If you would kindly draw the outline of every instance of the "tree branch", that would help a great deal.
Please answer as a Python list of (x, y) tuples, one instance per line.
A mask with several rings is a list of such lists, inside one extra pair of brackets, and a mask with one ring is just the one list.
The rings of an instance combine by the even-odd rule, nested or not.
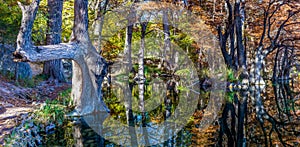
[(30, 5), (26, 6), (22, 5), (19, 1), (18, 4), (22, 11), (22, 16), (21, 26), (17, 39), (17, 52), (20, 48), (24, 47), (27, 47), (32, 45), (32, 42), (31, 37), (33, 24), (35, 19), (38, 8), (40, 1), (41, 0), (34, 0)]
[(14, 61), (17, 62), (39, 62), (52, 60), (59, 59), (72, 59), (76, 60), (75, 58), (76, 53), (79, 49), (79, 48), (78, 44), (74, 43), (63, 43), (54, 45), (38, 46), (31, 46), (23, 50), (24, 49), (20, 49), (13, 54), (15, 58)]

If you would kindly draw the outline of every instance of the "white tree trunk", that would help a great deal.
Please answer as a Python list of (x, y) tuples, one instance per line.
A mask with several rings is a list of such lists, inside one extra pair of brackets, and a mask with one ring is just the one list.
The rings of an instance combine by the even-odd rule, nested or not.
[(31, 40), (31, 31), (40, 0), (35, 0), (28, 6), (24, 6), (19, 3), (22, 10), (23, 15), (21, 28), (18, 35), (17, 42), (17, 48), (14, 54), (15, 58), (15, 61), (25, 61), (34, 62), (47, 61), (57, 59), (72, 59), (73, 61), (72, 93), (71, 95), (76, 105), (76, 110), (80, 116), (97, 111), (109, 111), (102, 99), (101, 89), (101, 85), (104, 77), (107, 73), (107, 63), (97, 52), (90, 40), (88, 32), (88, 17), (87, 0), (76, 0), (74, 5), (75, 15), (73, 33), (73, 37), (70, 43), (66, 44), (63, 43), (55, 45), (41, 46), (33, 46)]

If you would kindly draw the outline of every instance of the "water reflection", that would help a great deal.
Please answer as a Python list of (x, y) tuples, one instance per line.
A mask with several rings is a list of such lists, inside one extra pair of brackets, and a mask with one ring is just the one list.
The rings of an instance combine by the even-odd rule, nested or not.
[[(247, 102), (249, 94), (249, 92), (243, 90), (238, 92), (232, 93), (228, 93), (228, 95), (226, 101), (221, 118), (219, 120), (220, 128), (218, 140), (218, 145), (229, 144), (227, 145), (236, 146), (244, 146), (246, 142), (245, 134), (244, 129), (244, 122), (247, 111)], [(223, 138), (224, 134), (227, 138), (227, 140)]]
[(268, 146), (272, 146), (276, 145), (283, 146), (299, 146), (300, 140), (299, 113), (297, 116), (297, 111), (299, 111), (299, 105), (296, 106), (296, 99), (294, 99), (296, 93), (293, 92), (291, 87), (287, 84), (280, 84), (272, 85), (267, 87), (251, 86), (248, 91), (240, 91), (229, 95), (223, 110), (222, 116), (219, 120), (220, 127), (218, 141), (218, 146), (230, 145), (231, 146), (255, 146), (259, 145)]
[[(278, 84), (265, 87), (251, 86), (248, 91), (228, 92), (226, 96), (226, 101), (223, 105), (222, 113), (219, 113), (219, 119), (211, 124), (207, 130), (199, 131), (199, 129), (208, 100), (212, 92), (206, 91), (201, 91), (201, 100), (199, 100), (197, 109), (188, 124), (180, 131), (176, 130), (172, 121), (166, 121), (169, 117), (174, 116), (181, 117), (175, 110), (180, 99), (176, 93), (169, 93), (168, 96), (164, 97), (162, 105), (146, 113), (141, 113), (134, 110), (133, 107), (135, 91), (134, 85), (128, 85), (128, 90), (133, 91), (133, 95), (127, 95), (124, 99), (124, 105), (120, 107), (120, 111), (114, 111), (112, 115), (106, 118), (102, 117), (86, 116), (84, 120), (94, 121), (96, 126), (89, 126), (83, 121), (77, 121), (77, 125), (67, 125), (66, 128), (57, 130), (56, 136), (47, 136), (47, 140), (45, 144), (53, 143), (52, 139), (63, 138), (68, 140), (69, 144), (77, 146), (119, 146), (113, 143), (114, 136), (117, 141), (121, 141), (117, 143), (126, 146), (139, 146), (157, 142), (157, 146), (206, 146), (210, 145), (217, 146), (277, 146), (299, 146), (300, 140), (300, 118), (299, 114), (300, 104), (300, 92), (295, 90), (298, 86), (292, 87), (287, 84)], [(112, 128), (106, 128), (107, 124), (106, 120), (119, 120), (120, 125), (110, 126)], [(161, 123), (165, 121), (171, 126), (158, 130), (155, 123)], [(109, 107), (116, 107), (119, 102), (117, 98), (114, 102), (111, 98)], [(94, 127), (100, 131), (107, 131), (106, 136), (99, 136)], [(152, 134), (165, 134), (161, 136), (156, 137)], [(167, 137), (160, 140), (156, 140), (162, 137)], [(125, 130), (121, 125), (127, 126)], [(102, 137), (109, 138), (107, 141)], [(118, 135), (115, 130), (119, 130)], [(145, 93), (148, 92), (146, 87)]]
[[(299, 125), (300, 115), (295, 113), (297, 108), (299, 112), (299, 106), (300, 105), (296, 106), (296, 99), (294, 99), (294, 95), (297, 94), (290, 90), (298, 87), (292, 87), (287, 83), (282, 84), (277, 84), (263, 89), (256, 87), (250, 91), (252, 100), (254, 103), (256, 116), (256, 120), (253, 120), (254, 124), (259, 124), (259, 127), (249, 123), (249, 127), (254, 129), (249, 129), (249, 138), (252, 144), (264, 144), (267, 146), (279, 145), (282, 146), (299, 146), (300, 140), (300, 129)], [(258, 139), (251, 139), (256, 138)]]
[[(129, 146), (147, 146), (162, 143), (176, 135), (188, 121), (189, 118), (196, 108), (197, 100), (197, 94), (188, 90), (183, 90), (179, 93), (175, 86), (175, 80), (172, 76), (164, 79), (150, 81), (149, 84), (143, 85), (144, 89), (144, 101), (142, 104), (141, 102), (139, 90), (141, 89), (139, 84), (129, 83), (127, 86), (126, 83), (118, 82), (111, 84), (113, 86), (119, 86), (123, 88), (117, 93), (115, 92), (105, 93), (104, 98), (112, 103), (107, 105), (113, 108), (111, 114), (103, 123), (105, 132), (101, 134), (105, 138), (120, 145)], [(157, 91), (165, 91), (166, 95), (162, 97), (159, 93), (156, 98), (156, 94), (161, 92), (152, 92), (158, 87), (162, 87)], [(174, 144), (174, 142), (168, 142), (168, 141), (163, 144)], [(138, 108), (134, 108), (134, 104), (138, 104)], [(112, 99), (116, 99), (113, 102)]]

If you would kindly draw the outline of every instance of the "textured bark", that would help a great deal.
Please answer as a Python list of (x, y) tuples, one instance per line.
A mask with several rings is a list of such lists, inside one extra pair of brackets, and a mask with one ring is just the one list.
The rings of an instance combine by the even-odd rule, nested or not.
[(139, 101), (139, 107), (141, 112), (143, 113), (145, 112), (144, 107), (145, 109), (144, 102), (144, 88), (145, 84), (144, 67), (144, 57), (145, 43), (145, 39), (147, 24), (147, 22), (142, 22), (141, 27), (141, 42), (140, 49), (138, 55), (138, 73), (137, 77), (138, 77)]
[(145, 88), (145, 81), (146, 81), (144, 73), (144, 60), (145, 42), (146, 30), (148, 23), (149, 22), (142, 22), (141, 25), (141, 43), (139, 52), (138, 56), (138, 66), (139, 64), (138, 71), (138, 80), (139, 98), (139, 107), (142, 114), (142, 126), (144, 138), (146, 146), (150, 145), (148, 134), (147, 126), (146, 121), (146, 115), (147, 113), (145, 111), (145, 104), (144, 100), (145, 100), (144, 96)]
[(126, 71), (125, 72), (127, 76), (128, 74), (132, 69), (132, 56), (131, 58), (132, 47), (131, 42), (132, 44), (132, 38), (133, 26), (132, 24), (128, 24), (130, 25), (126, 27), (126, 35), (125, 42), (124, 51), (125, 65), (126, 69), (125, 69)]
[(97, 13), (95, 24), (97, 29), (94, 31), (98, 31), (94, 33), (98, 35), (97, 43), (98, 41), (97, 50), (97, 51), (101, 53), (102, 52), (101, 47), (102, 34), (102, 30), (104, 22), (104, 19), (106, 11), (109, 1), (110, 0), (105, 0), (104, 6), (103, 7), (103, 11), (102, 9), (100, 0), (97, 2), (98, 8), (99, 6)]
[[(233, 16), (233, 11), (232, 6), (229, 0), (226, 0), (227, 11), (228, 15), (227, 20), (228, 21), (223, 35), (222, 30), (220, 26), (219, 26), (217, 30), (218, 30), (219, 42), (222, 54), (224, 58), (225, 62), (225, 64), (229, 67), (233, 69), (237, 69), (235, 62), (236, 57), (235, 56), (235, 46), (234, 48), (235, 42), (235, 37), (234, 39), (235, 33), (235, 28)], [(226, 43), (228, 42), (229, 44), (230, 49), (231, 50), (227, 51), (227, 47)], [(228, 41), (228, 37), (230, 37), (229, 39)]]
[(243, 43), (243, 32), (242, 34), (243, 28), (243, 24), (242, 20), (243, 14), (241, 14), (241, 9), (239, 0), (235, 3), (235, 19), (236, 33), (237, 51), (238, 62), (239, 68), (243, 69), (244, 71), (246, 68), (246, 54), (245, 49)]
[(72, 93), (71, 95), (76, 106), (76, 110), (80, 116), (97, 111), (109, 111), (103, 101), (101, 91), (101, 85), (104, 77), (107, 73), (107, 63), (97, 52), (90, 40), (88, 32), (88, 4), (87, 0), (76, 0), (74, 7), (75, 15), (73, 31), (73, 37), (70, 43), (66, 44), (60, 43), (62, 44), (43, 46), (33, 46), (31, 42), (31, 31), (33, 22), (35, 18), (36, 12), (39, 4), (39, 0), (35, 0), (30, 6), (23, 6), (20, 4), (23, 14), (22, 23), (20, 31), (17, 40), (17, 48), (14, 54), (16, 61), (27, 61), (34, 62), (47, 61), (57, 59), (72, 59), (73, 61)]
[(88, 30), (88, 4), (87, 0), (76, 0), (74, 5), (75, 15), (73, 33), (74, 35), (72, 39), (73, 42), (79, 43), (80, 53), (75, 56), (75, 60), (73, 62), (72, 92), (72, 96), (76, 105), (76, 110), (81, 114), (90, 113), (94, 111), (109, 111), (102, 99), (101, 89), (101, 85), (104, 77), (107, 73), (107, 64), (103, 57), (98, 54), (95, 48), (92, 44), (89, 37)]
[[(61, 41), (62, 21), (62, 14), (63, 4), (63, 0), (48, 0), (48, 32), (46, 36), (46, 41), (48, 45), (55, 44), (59, 44)], [(63, 74), (63, 70), (61, 58), (56, 60), (48, 61), (44, 62), (43, 73), (53, 79), (56, 79), (61, 82), (65, 82), (65, 78)]]
[[(248, 74), (246, 70), (246, 65), (247, 61), (246, 54), (243, 37), (243, 32), (245, 16), (244, 11), (244, 1), (240, 3), (240, 0), (236, 0), (234, 3), (234, 10), (229, 0), (226, 0), (227, 12), (228, 13), (227, 22), (224, 33), (222, 33), (222, 28), (218, 27), (219, 44), (226, 64), (232, 69), (237, 70), (243, 70), (243, 73), (242, 78), (248, 78)], [(235, 47), (236, 44), (236, 49)]]
[(170, 62), (170, 53), (171, 47), (170, 32), (169, 28), (170, 24), (169, 26), (168, 13), (165, 11), (163, 11), (163, 24), (164, 40), (164, 55), (163, 55), (164, 57), (163, 58), (169, 62)]
[(264, 85), (265, 83), (261, 75), (261, 71), (263, 67), (263, 62), (266, 56), (263, 51), (263, 47), (261, 45), (259, 48), (258, 46), (256, 53), (254, 63), (251, 63), (254, 65), (251, 65), (250, 74), (250, 83), (258, 85)]
[(0, 44), (0, 70), (1, 74), (6, 75), (15, 73), (15, 76), (16, 80), (21, 79), (31, 79), (32, 77), (32, 71), (29, 64), (27, 63), (22, 62), (18, 63), (13, 62), (13, 55), (12, 55), (15, 49), (15, 47), (10, 45), (2, 44)]
[[(79, 45), (76, 43), (60, 43), (62, 44), (53, 45), (39, 46), (27, 45), (27, 47), (18, 45), (17, 48), (17, 49), (14, 53), (15, 59), (14, 57), (14, 61), (19, 62), (40, 62), (58, 59), (74, 59), (79, 49)], [(18, 38), (18, 40), (22, 40), (24, 38)]]

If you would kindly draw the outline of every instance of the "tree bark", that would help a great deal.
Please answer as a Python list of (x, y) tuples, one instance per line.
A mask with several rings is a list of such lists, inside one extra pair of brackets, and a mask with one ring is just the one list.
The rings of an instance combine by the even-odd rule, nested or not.
[(251, 68), (250, 73), (250, 83), (258, 85), (264, 85), (265, 83), (261, 75), (261, 71), (263, 67), (263, 62), (266, 56), (263, 51), (263, 46), (259, 46), (257, 49), (254, 62)]
[(144, 113), (145, 110), (143, 109), (145, 108), (144, 103), (144, 89), (145, 83), (144, 66), (144, 57), (145, 43), (145, 39), (147, 24), (149, 23), (145, 22), (142, 22), (141, 25), (141, 42), (140, 49), (138, 55), (138, 77), (139, 101), (139, 107), (141, 112)]
[(134, 7), (132, 7), (128, 17), (128, 23), (126, 29), (125, 35), (126, 35), (125, 39), (124, 54), (125, 67), (127, 67), (124, 69), (126, 70), (125, 72), (127, 76), (132, 69), (132, 58), (131, 54), (132, 50), (132, 39), (133, 29), (133, 25), (135, 21), (135, 14), (134, 10), (135, 12)]
[(239, 69), (240, 68), (244, 70), (246, 69), (246, 54), (245, 49), (243, 43), (243, 33), (242, 35), (243, 28), (242, 30), (243, 26), (242, 19), (243, 15), (241, 14), (240, 1), (238, 0), (237, 1), (235, 4), (235, 19), (236, 33), (237, 49), (237, 53)]
[(171, 59), (170, 58), (171, 43), (170, 40), (170, 33), (169, 26), (170, 28), (168, 17), (168, 13), (167, 11), (163, 11), (163, 24), (164, 40), (164, 53), (163, 51), (164, 55), (163, 55), (164, 57), (163, 58), (168, 62), (170, 62)]
[(102, 32), (104, 22), (104, 18), (109, 1), (110, 0), (105, 0), (104, 6), (103, 7), (103, 11), (102, 8), (100, 0), (96, 2), (98, 3), (97, 4), (98, 10), (96, 16), (96, 20), (94, 25), (96, 29), (95, 30), (94, 35), (97, 36), (98, 36), (97, 41), (98, 45), (97, 43), (97, 50), (100, 54), (102, 52), (101, 48)]
[(101, 89), (101, 85), (104, 77), (107, 73), (107, 64), (103, 57), (99, 55), (90, 40), (88, 32), (88, 4), (87, 0), (76, 0), (74, 7), (75, 15), (73, 31), (73, 37), (70, 43), (63, 43), (55, 45), (41, 46), (33, 46), (31, 40), (31, 32), (32, 26), (40, 0), (35, 0), (28, 6), (24, 6), (19, 3), (23, 13), (22, 24), (17, 40), (17, 48), (14, 54), (16, 61), (27, 61), (34, 62), (47, 61), (57, 59), (72, 59), (73, 61), (72, 93), (71, 95), (75, 104), (78, 115), (85, 115), (97, 111), (109, 111), (102, 99)]
[[(59, 44), (61, 41), (62, 21), (62, 14), (63, 4), (63, 0), (48, 0), (48, 15), (49, 13), (48, 20), (48, 32), (46, 36), (46, 41), (48, 45), (55, 44)], [(60, 82), (65, 82), (65, 78), (63, 72), (62, 62), (61, 59), (56, 59), (58, 60), (46, 61), (45, 64), (44, 62), (43, 73), (52, 79), (56, 79)]]

